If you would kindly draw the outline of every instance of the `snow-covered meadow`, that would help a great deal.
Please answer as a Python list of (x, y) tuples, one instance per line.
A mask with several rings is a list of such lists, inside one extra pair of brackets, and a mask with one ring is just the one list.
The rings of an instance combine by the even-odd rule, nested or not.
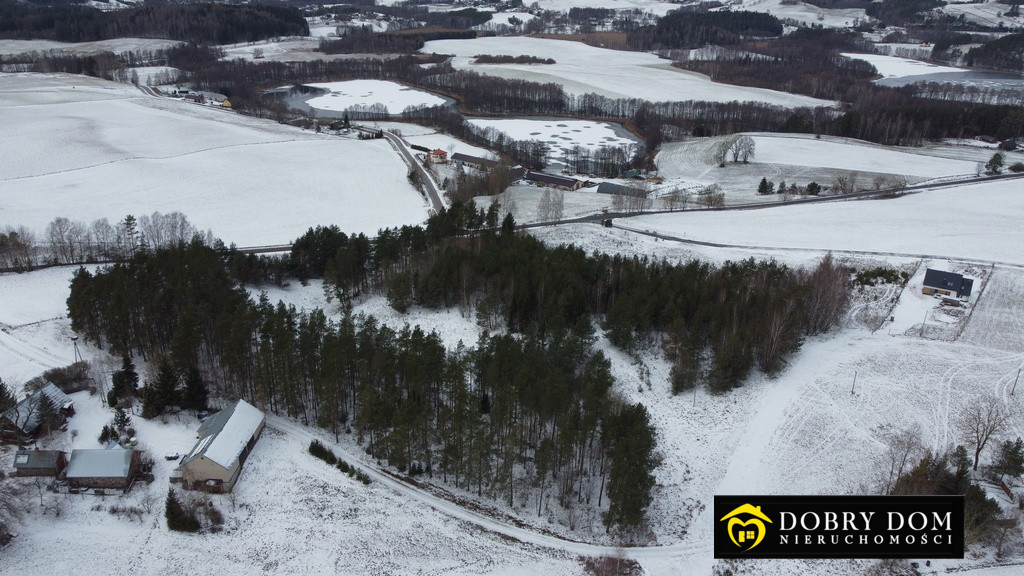
[[(774, 195), (763, 196), (756, 194), (759, 181), (764, 178), (776, 183), (783, 181), (805, 186), (812, 181), (824, 186), (831, 185), (835, 178), (855, 176), (858, 189), (870, 189), (877, 183), (885, 188), (904, 178), (911, 184), (941, 178), (960, 176), (974, 176), (992, 155), (992, 150), (977, 146), (975, 142), (925, 145), (917, 148), (888, 147), (854, 139), (813, 135), (763, 133), (751, 135), (755, 142), (755, 153), (749, 163), (734, 163), (727, 153), (725, 167), (719, 166), (719, 149), (729, 143), (729, 137), (703, 138), (663, 144), (655, 160), (659, 175), (671, 181), (678, 181), (683, 188), (692, 190), (713, 184), (718, 185), (726, 195), (726, 203), (775, 202), (781, 197)], [(1008, 164), (1024, 160), (1024, 154), (1006, 153)]]
[(756, 248), (880, 252), (912, 256), (943, 256), (966, 260), (1005, 262), (1017, 266), (1024, 266), (1024, 227), (1020, 226), (1024, 211), (1024, 200), (1018, 180), (1005, 180), (916, 193), (889, 200), (868, 200), (774, 207), (751, 211), (695, 212), (642, 216), (624, 221), (621, 226), (692, 240)]
[[(552, 82), (562, 85), (568, 94), (594, 93), (612, 98), (641, 98), (651, 101), (677, 101), (698, 100), (715, 102), (752, 101), (787, 107), (814, 106), (834, 106), (833, 102), (770, 90), (715, 83), (706, 76), (672, 67), (670, 62), (648, 53), (619, 51), (595, 47), (578, 42), (517, 36), (518, 37), (486, 37), (469, 40), (440, 40), (427, 42), (422, 52), (454, 55), (452, 63), (455, 68), (470, 70), (484, 74), (544, 83)], [(473, 57), (479, 54), (529, 56), (554, 59), (556, 64), (473, 64)]]
[(823, 8), (803, 2), (785, 2), (781, 0), (744, 0), (734, 3), (734, 9), (768, 13), (782, 20), (793, 20), (805, 26), (822, 26), (828, 28), (848, 28), (855, 26), (857, 22), (865, 19), (865, 10), (856, 8)]
[(933, 64), (919, 60), (907, 58), (877, 54), (841, 53), (844, 57), (864, 61), (874, 66), (880, 75), (884, 78), (896, 78), (941, 73), (964, 72), (965, 69)]
[(226, 242), (246, 246), (286, 243), (317, 224), (336, 224), (348, 232), (373, 233), (380, 228), (422, 222), (427, 214), (424, 200), (406, 179), (407, 167), (384, 140), (362, 141), (315, 134), (296, 128), (179, 101), (147, 97), (131, 86), (71, 75), (4, 75), (0, 87), (0, 149), (6, 161), (0, 172), (0, 216), (6, 224), (26, 226), (40, 232), (58, 215), (88, 221), (101, 218), (118, 220), (129, 214), (182, 211), (198, 229), (210, 229)]

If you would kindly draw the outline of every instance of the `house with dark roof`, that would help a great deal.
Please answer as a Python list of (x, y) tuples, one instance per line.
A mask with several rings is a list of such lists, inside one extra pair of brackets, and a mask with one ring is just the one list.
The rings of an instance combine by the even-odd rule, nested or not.
[(14, 466), (14, 475), (21, 477), (32, 476), (57, 476), (63, 471), (67, 464), (67, 456), (63, 451), (35, 449), (31, 450), (18, 450), (15, 455)]
[(566, 190), (577, 190), (583, 186), (584, 182), (574, 178), (541, 172), (528, 171), (525, 176), (526, 180), (541, 185)]
[[(50, 431), (64, 424), (67, 418), (74, 414), (73, 400), (53, 383), (48, 383), (0, 415), (0, 440), (7, 443), (20, 443), (44, 435)], [(40, 404), (44, 395), (48, 400), (54, 412), (46, 414), (46, 408)]]
[(243, 400), (238, 400), (231, 406), (208, 417), (198, 429), (196, 444), (183, 459), (172, 477), (172, 481), (181, 482), (185, 488), (218, 493), (230, 492), (239, 478), (244, 463), (254, 447), (265, 426), (265, 414)]
[(127, 490), (134, 480), (139, 469), (141, 457), (140, 453), (133, 449), (123, 449), (116, 445), (107, 449), (83, 449), (73, 450), (63, 477), (71, 488), (80, 489), (114, 489)]
[(927, 269), (923, 283), (923, 294), (928, 295), (932, 295), (936, 294), (946, 296), (954, 296), (960, 298), (968, 298), (971, 294), (973, 286), (973, 280), (956, 273), (949, 272), (931, 269)]
[(461, 153), (453, 153), (450, 160), (455, 163), (461, 163), (462, 165), (471, 167), (480, 170), (489, 169), (498, 165), (498, 161), (480, 157), (473, 156)]

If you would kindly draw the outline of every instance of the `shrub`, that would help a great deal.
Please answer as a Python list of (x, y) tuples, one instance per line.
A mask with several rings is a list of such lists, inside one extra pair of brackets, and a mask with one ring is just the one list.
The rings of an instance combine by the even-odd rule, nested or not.
[(1011, 172), (1019, 173), (1024, 171), (1024, 163), (1020, 162), (1012, 163), (1008, 168)]
[(326, 462), (331, 465), (335, 465), (338, 461), (336, 457), (331, 450), (324, 445), (318, 440), (314, 440), (310, 443), (309, 450), (308, 448), (310, 454)]

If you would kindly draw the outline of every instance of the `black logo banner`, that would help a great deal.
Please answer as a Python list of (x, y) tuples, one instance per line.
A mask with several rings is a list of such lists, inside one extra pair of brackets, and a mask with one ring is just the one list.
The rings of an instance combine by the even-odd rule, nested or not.
[(714, 505), (715, 521), (714, 558), (964, 558), (964, 498), (960, 496), (716, 496)]

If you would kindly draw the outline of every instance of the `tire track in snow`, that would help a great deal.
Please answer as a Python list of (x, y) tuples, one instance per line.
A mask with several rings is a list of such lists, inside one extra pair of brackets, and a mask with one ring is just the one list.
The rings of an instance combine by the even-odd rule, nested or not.
[(0, 348), (7, 351), (15, 356), (37, 365), (44, 369), (70, 364), (69, 360), (58, 356), (42, 348), (29, 343), (15, 336), (11, 331), (11, 327), (0, 323)]
[(640, 561), (695, 556), (709, 556), (713, 545), (710, 535), (691, 539), (682, 543), (662, 546), (640, 547), (622, 547), (589, 543), (571, 540), (526, 526), (513, 525), (503, 520), (469, 509), (438, 494), (403, 481), (400, 477), (366, 462), (365, 454), (354, 452), (346, 445), (335, 443), (327, 433), (309, 428), (279, 416), (267, 414), (268, 424), (291, 435), (310, 440), (317, 439), (334, 449), (353, 466), (365, 473), (373, 480), (401, 494), (451, 517), (470, 523), (490, 532), (527, 544), (591, 557), (623, 555), (628, 558)]

